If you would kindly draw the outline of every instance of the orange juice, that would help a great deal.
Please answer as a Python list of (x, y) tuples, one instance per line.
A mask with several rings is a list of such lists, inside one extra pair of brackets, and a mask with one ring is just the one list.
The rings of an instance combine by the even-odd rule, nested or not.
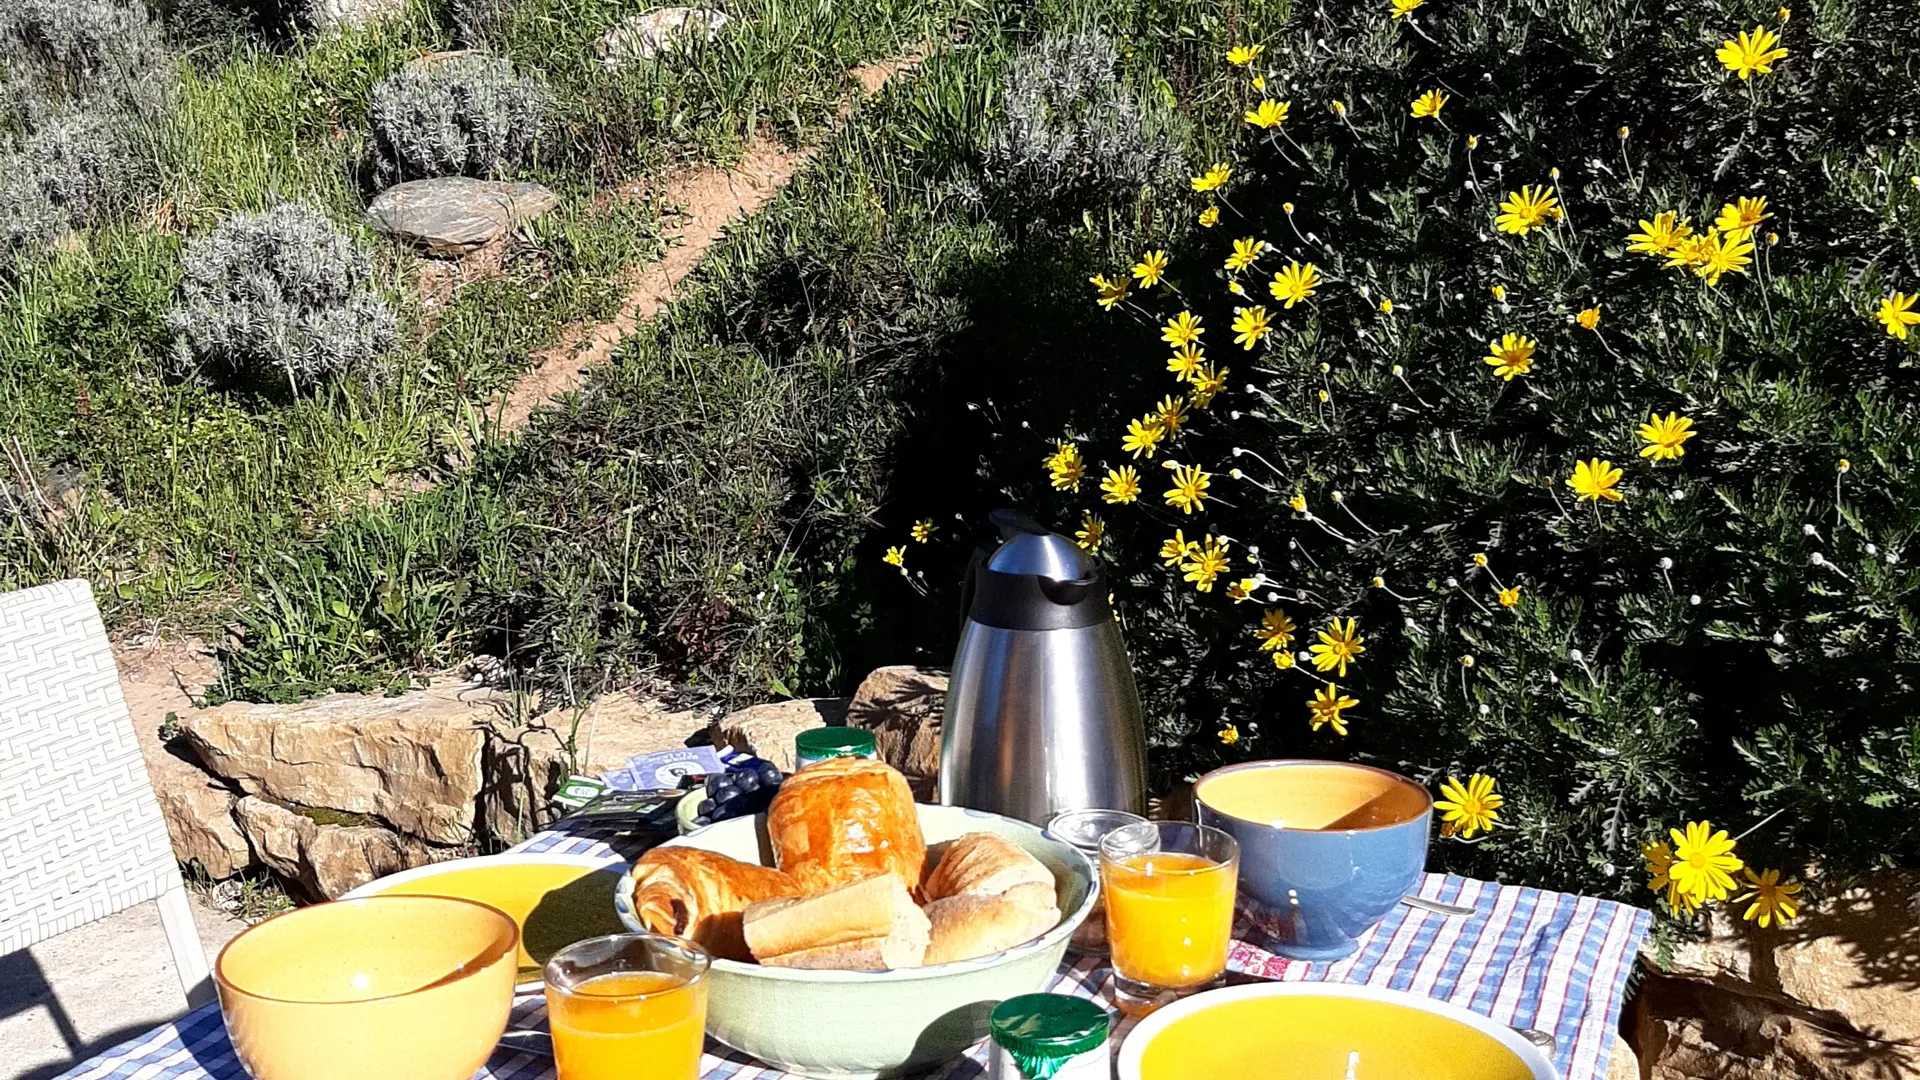
[(1104, 865), (1103, 884), (1109, 942), (1114, 969), (1124, 978), (1163, 989), (1181, 989), (1210, 981), (1224, 972), (1231, 937), (1237, 873), (1235, 865), (1218, 863), (1198, 855), (1160, 852), (1134, 855)]
[(707, 1000), (705, 979), (690, 985), (673, 975), (656, 972), (632, 972), (597, 975), (567, 990), (547, 989), (548, 1010), (559, 1080), (695, 1080), (699, 1074)]

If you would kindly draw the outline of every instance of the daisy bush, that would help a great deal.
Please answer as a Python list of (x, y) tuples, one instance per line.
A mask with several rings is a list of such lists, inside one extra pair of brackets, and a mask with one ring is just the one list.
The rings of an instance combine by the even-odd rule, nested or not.
[(1288, 21), (1237, 24), (1185, 100), (1200, 119), (1187, 177), (1146, 195), (1153, 209), (1089, 248), (1071, 316), (1100, 351), (1070, 401), (1030, 399), (996, 437), (992, 469), (1005, 494), (1040, 506), (1106, 560), (1154, 726), (1155, 764), (1169, 783), (1234, 760), (1294, 756), (1352, 758), (1400, 770), (1432, 784), (1444, 823), (1438, 861), (1465, 872), (1659, 902), (1680, 916), (1718, 900), (1761, 922), (1792, 917), (1797, 883), (1920, 855), (1920, 668), (1916, 668), (1920, 317), (1920, 85), (1904, 73), (1920, 56), (1891, 2), (1832, 3), (1807, 12), (1696, 0), (1637, 7), (1383, 0), (1317, 7)]

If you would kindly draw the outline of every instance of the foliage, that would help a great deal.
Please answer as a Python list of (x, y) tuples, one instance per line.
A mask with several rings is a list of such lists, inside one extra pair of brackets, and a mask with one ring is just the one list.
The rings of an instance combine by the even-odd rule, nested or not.
[(988, 137), (984, 155), (985, 173), (1000, 193), (1021, 203), (1024, 214), (1057, 218), (1076, 218), (1084, 208), (1170, 180), (1181, 166), (1183, 131), (1168, 109), (1156, 99), (1145, 100), (1115, 74), (1119, 56), (1111, 39), (1098, 29), (1047, 35), (1020, 51), (1007, 67), (1002, 94), (1004, 117)]
[(407, 65), (374, 86), (369, 104), (370, 142), (376, 185), (384, 187), (406, 180), (457, 175), (494, 179), (530, 162), (540, 144), (552, 103), (548, 93), (535, 81), (515, 74), (509, 61), (485, 55), (465, 55)]
[(48, 115), (82, 103), (129, 111), (149, 117), (158, 115), (170, 101), (171, 70), (158, 28), (140, 3), (123, 0), (11, 0), (0, 12), (0, 96), (0, 118), (11, 112), (10, 122), (35, 127)]
[(18, 271), (68, 229), (81, 228), (128, 204), (137, 184), (130, 164), (133, 154), (118, 120), (97, 112), (79, 112), (48, 120), (9, 154), (0, 154), (0, 271)]
[(469, 48), (481, 48), (489, 46), (500, 34), (509, 21), (516, 0), (449, 0), (448, 9), (456, 41)]
[(294, 396), (319, 381), (368, 370), (394, 343), (397, 317), (373, 287), (371, 258), (353, 239), (317, 210), (295, 203), (281, 203), (264, 211), (236, 214), (187, 246), (182, 256), (180, 295), (166, 322), (181, 337), (175, 351), (181, 370), (219, 377), (235, 377), (266, 388), (283, 379)]
[[(1241, 29), (1234, 43), (1265, 51), (1193, 95), (1239, 128), (1228, 149), (1190, 160), (1197, 181), (1217, 160), (1230, 166), (1223, 188), (1181, 182), (1159, 193), (1160, 226), (1062, 232), (1061, 247), (1115, 245), (1079, 272), (1124, 282), (1149, 248), (1170, 253), (1164, 284), (1135, 268), (1129, 297), (1104, 313), (1084, 283), (1072, 305), (1005, 320), (979, 348), (980, 380), (1009, 413), (991, 460), (994, 482), (1065, 523), (1096, 513), (1154, 728), (1156, 767), (1173, 778), (1249, 757), (1355, 756), (1430, 781), (1488, 773), (1506, 798), (1492, 835), (1443, 847), (1446, 865), (1479, 874), (1647, 899), (1641, 847), (1687, 819), (1753, 832), (1740, 846), (1749, 863), (1844, 870), (1920, 859), (1920, 755), (1913, 459), (1920, 430), (1916, 337), (1894, 338), (1874, 317), (1890, 294), (1920, 292), (1920, 167), (1913, 41), (1881, 0), (1829, 5), (1780, 25), (1788, 56), (1743, 80), (1714, 57), (1720, 42), (1753, 25), (1744, 5), (1676, 0), (1618, 18), (1603, 6), (1515, 3), (1424, 7), (1402, 20), (1371, 4)], [(1170, 371), (1161, 325), (1184, 309), (1199, 317), (1216, 393)], [(1628, 245), (1663, 210), (1690, 222), (1701, 247), (1652, 258)], [(1311, 663), (1333, 620), (1353, 619), (1366, 649), (1345, 672)], [(1160, 555), (1175, 531), (1226, 543), (1230, 569)], [(1212, 485), (1191, 514), (1162, 497), (1175, 462), (1203, 470)], [(1311, 724), (1307, 701), (1329, 681), (1359, 700), (1338, 728)], [(1085, 456), (1087, 479), (1058, 485), (1041, 466), (1061, 439)], [(1124, 464), (1142, 475), (1138, 503), (1104, 501), (1098, 481)], [(1297, 628), (1283, 648), (1261, 648), (1262, 612), (1283, 611)], [(1621, 470), (1611, 494), (1573, 484), (1578, 461)], [(1164, 429), (1152, 455), (1122, 449), (1129, 423)], [(1535, 343), (1526, 363), (1493, 365), (1509, 334)], [(1689, 418), (1696, 436), (1674, 447), (1660, 419)], [(1765, 197), (1764, 219), (1743, 226), (1740, 200)], [(1449, 96), (1435, 116), (1412, 108), (1431, 89)], [(1176, 433), (1161, 418), (1169, 394), (1186, 415)], [(910, 499), (900, 522), (934, 508)]]

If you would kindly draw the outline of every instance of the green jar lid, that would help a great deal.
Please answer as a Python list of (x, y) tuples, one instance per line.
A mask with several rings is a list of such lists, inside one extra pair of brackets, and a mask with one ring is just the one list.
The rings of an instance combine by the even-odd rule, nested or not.
[(837, 726), (803, 730), (796, 737), (796, 750), (799, 757), (822, 760), (836, 757), (874, 755), (877, 745), (873, 732), (862, 728)]
[(1067, 1059), (1099, 1048), (1107, 1040), (1109, 1021), (1107, 1012), (1091, 1000), (1063, 994), (1034, 993), (1003, 1000), (991, 1013), (990, 1028), (993, 1041), (1012, 1055), (1025, 1076), (1037, 1079), (1051, 1076)]

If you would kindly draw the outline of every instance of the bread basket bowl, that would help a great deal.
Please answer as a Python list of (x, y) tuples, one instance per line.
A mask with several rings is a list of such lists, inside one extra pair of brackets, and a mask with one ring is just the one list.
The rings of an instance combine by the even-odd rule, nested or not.
[[(951, 964), (878, 972), (774, 968), (716, 958), (710, 971), (708, 1033), (722, 1043), (790, 1073), (858, 1079), (910, 1075), (952, 1059), (985, 1036), (992, 1006), (1007, 998), (1046, 989), (1052, 982), (1071, 934), (1087, 916), (1096, 898), (1094, 868), (1081, 852), (1026, 822), (965, 808), (920, 804), (917, 808), (921, 830), (930, 849), (929, 864), (936, 862), (946, 843), (970, 832), (990, 831), (1006, 837), (1042, 861), (1055, 875), (1062, 920), (1042, 937), (1003, 952)], [(763, 816), (719, 822), (668, 842), (668, 846), (697, 846), (748, 862), (772, 865)], [(633, 907), (633, 883), (629, 875), (615, 891), (615, 910), (630, 928), (642, 929)]]

